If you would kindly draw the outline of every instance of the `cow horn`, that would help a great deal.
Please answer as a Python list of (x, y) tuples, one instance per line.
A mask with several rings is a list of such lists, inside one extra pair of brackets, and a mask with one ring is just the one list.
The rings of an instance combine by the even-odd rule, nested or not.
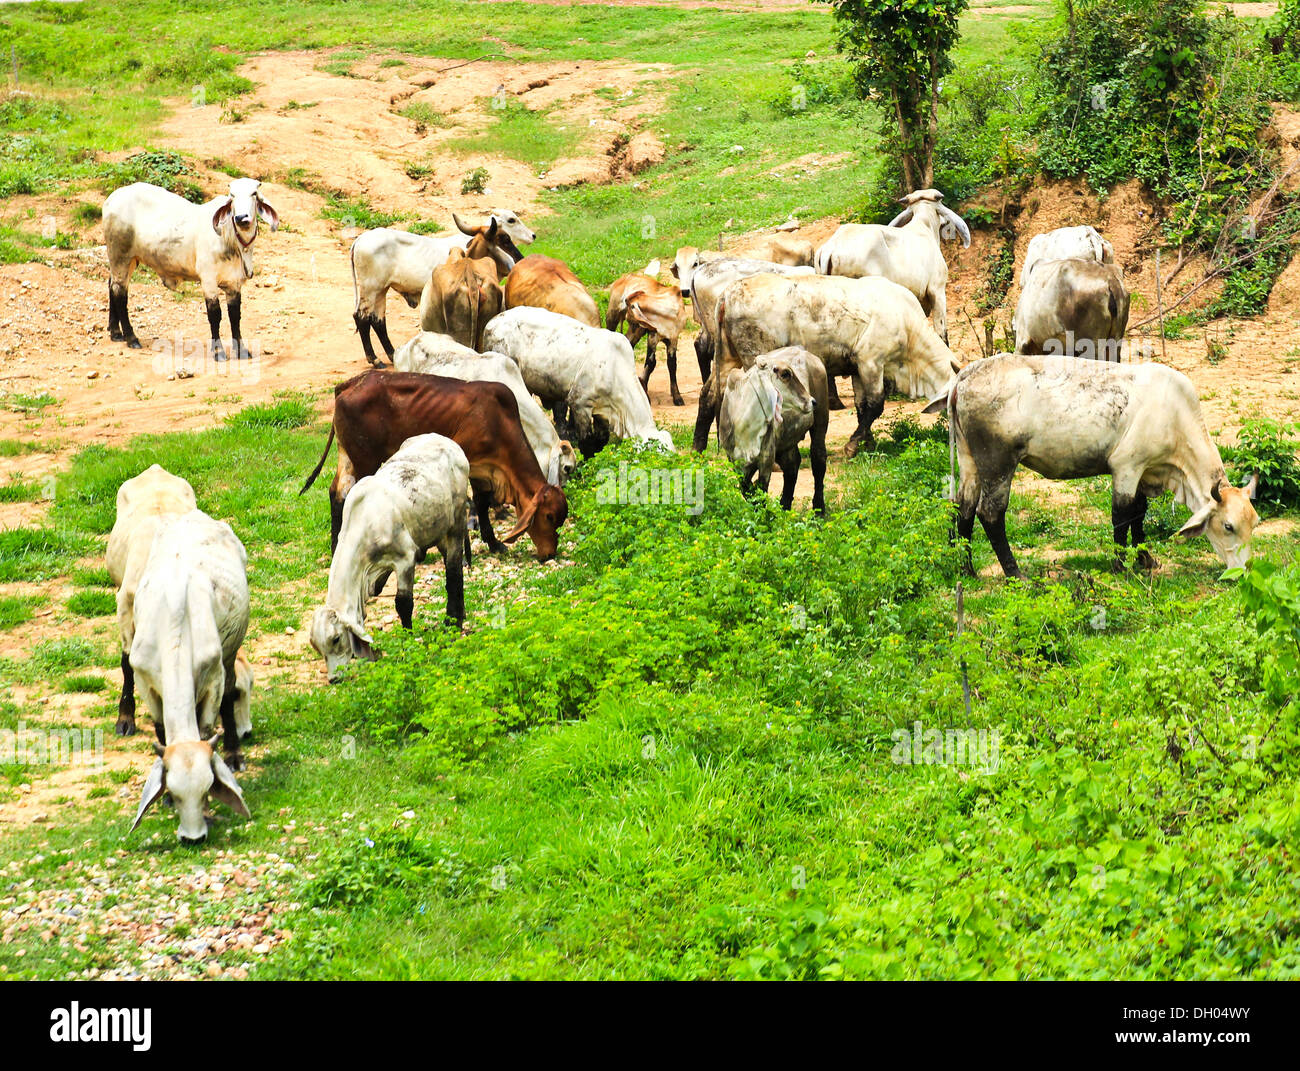
[(896, 216), (888, 225), (891, 227), (901, 227), (911, 220), (914, 209), (909, 205), (904, 211)]
[(1211, 487), (1211, 494), (1215, 502), (1222, 503), (1222, 496), (1219, 483), (1217, 482)]
[(969, 248), (971, 241), (971, 236), (969, 228), (963, 219), (946, 206), (939, 204), (937, 208), (941, 218), (950, 223), (956, 228), (963, 242), (963, 248)]
[(479, 233), (480, 228), (468, 226), (456, 212), (452, 212), (453, 220), (457, 227), (462, 233), (473, 236)]

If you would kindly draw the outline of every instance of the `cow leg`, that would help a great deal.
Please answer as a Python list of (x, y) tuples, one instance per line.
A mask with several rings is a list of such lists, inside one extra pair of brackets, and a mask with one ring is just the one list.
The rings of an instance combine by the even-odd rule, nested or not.
[(117, 736), (130, 736), (136, 734), (135, 712), (134, 675), (128, 652), (123, 651), (121, 657), (121, 666), (123, 677), (123, 684), (119, 704), (119, 715), (114, 729)]
[(502, 553), (508, 548), (496, 537), (492, 528), (490, 519), (491, 493), (489, 489), (483, 488), (473, 488), (473, 497), (481, 534), (491, 553)]
[[(127, 284), (110, 282), (110, 336), (121, 340), (125, 340), (129, 348), (138, 349), (141, 345), (134, 331), (129, 319), (128, 302), (128, 291)], [(116, 321), (118, 328), (118, 335), (112, 336), (113, 315), (112, 310), (116, 303)]]
[(219, 297), (213, 296), (205, 298), (206, 310), (211, 334), (210, 351), (212, 358), (216, 361), (226, 361), (228, 357), (220, 338), (221, 310)]
[(875, 442), (871, 429), (873, 423), (882, 414), (884, 406), (883, 386), (878, 394), (862, 392), (861, 397), (855, 385), (855, 405), (857, 413), (857, 426), (844, 451), (846, 458), (853, 458), (864, 445), (869, 450), (874, 450)]
[(381, 318), (376, 318), (372, 321), (375, 332), (391, 363), (395, 352), (395, 348), (390, 341), (386, 326), (386, 320)]
[(712, 366), (713, 348), (711, 338), (702, 329), (693, 344), (700, 372), (702, 384), (709, 381)]
[[(1112, 493), (1112, 524), (1117, 551), (1115, 566), (1116, 571), (1123, 569), (1123, 556), (1121, 550), (1127, 543), (1136, 546), (1146, 541), (1143, 526), (1149, 499), (1139, 491), (1130, 497), (1117, 492)], [(1155, 567), (1155, 559), (1144, 549), (1138, 552), (1137, 561), (1139, 567), (1148, 570)]]
[(111, 340), (118, 341), (123, 340), (123, 334), (120, 325), (118, 309), (118, 292), (121, 288), (110, 279), (108, 304), (109, 316), (109, 336)]
[(226, 304), (227, 315), (230, 325), (233, 350), (238, 361), (250, 356), (242, 341), (241, 334), (241, 296), (239, 292), (227, 295)]
[(686, 403), (680, 392), (677, 380), (677, 340), (666, 342), (665, 346), (667, 354), (667, 366), (669, 374), (671, 395), (674, 406), (682, 406)]
[(956, 517), (953, 528), (953, 535), (955, 539), (963, 540), (965, 548), (961, 569), (966, 576), (975, 576), (971, 543), (976, 515), (975, 507), (973, 502), (969, 508), (961, 507)]
[(657, 335), (651, 334), (648, 338), (643, 372), (640, 381), (648, 399), (648, 381), (656, 365), (656, 349)]
[(238, 731), (234, 713), (235, 693), (233, 682), (229, 682), (229, 686), (225, 689), (220, 707), (220, 718), (223, 731), (223, 746), (225, 762), (233, 772), (241, 771), (244, 767)]
[(828, 408), (831, 410), (841, 410), (845, 408), (844, 403), (840, 397), (837, 389), (836, 378), (828, 373), (827, 377), (828, 393)]
[(459, 626), (463, 624), (465, 615), (464, 604), (464, 577), (463, 573), (465, 544), (453, 533), (449, 538), (443, 550), (447, 604), (446, 616), (448, 620), (453, 621)]
[[(1135, 510), (1129, 529), (1132, 545), (1139, 545), (1145, 543), (1144, 522), (1149, 502), (1148, 497), (1139, 491), (1135, 498)], [(1143, 570), (1154, 570), (1158, 564), (1156, 560), (1147, 550), (1143, 549), (1138, 554), (1137, 563)]]
[(391, 570), (383, 573), (373, 584), (370, 593), (372, 598), (376, 598), (380, 596), (391, 574)]
[(339, 491), (336, 483), (331, 483), (329, 494), (330, 501), (331, 533), (331, 557), (336, 550), (339, 535), (341, 530), (344, 500)]
[(989, 481), (985, 486), (976, 510), (986, 535), (992, 545), (1004, 575), (1008, 578), (1017, 578), (1022, 575), (1010, 547), (1006, 533), (1005, 516), (1009, 502), (1011, 473), (1002, 478)]
[(369, 364), (377, 368), (383, 367), (383, 362), (379, 360), (374, 351), (371, 338), (371, 322), (368, 316), (358, 311), (354, 313), (354, 322), (362, 344), (365, 356)]
[(716, 414), (717, 407), (714, 395), (713, 385), (710, 379), (706, 379), (700, 391), (697, 413), (697, 418), (692, 445), (695, 452), (702, 452), (707, 448), (711, 430)]
[(782, 471), (783, 481), (781, 500), (781, 507), (787, 511), (792, 509), (793, 500), (797, 476), (801, 463), (801, 457), (799, 448), (797, 443), (778, 457), (778, 463)]
[(412, 627), (413, 607), (414, 563), (408, 568), (404, 568), (398, 573), (397, 589), (395, 597), (395, 606), (402, 627), (409, 631)]

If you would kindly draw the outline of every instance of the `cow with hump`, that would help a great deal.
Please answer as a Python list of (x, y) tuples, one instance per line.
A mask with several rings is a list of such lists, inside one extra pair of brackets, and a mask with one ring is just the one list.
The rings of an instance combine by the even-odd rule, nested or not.
[[(299, 493), (306, 493), (321, 472), (335, 436), (339, 443), (337, 470), (330, 487), (331, 513), (331, 551), (337, 548), (345, 498), (357, 481), (372, 474), (411, 437), (434, 432), (455, 441), (467, 457), (474, 501), (483, 537), (491, 552), (499, 552), (527, 531), (540, 561), (552, 559), (558, 551), (558, 530), (568, 517), (568, 504), (563, 490), (547, 482), (521, 424), (518, 406), (509, 387), (499, 382), (483, 381), (468, 382), (435, 375), (369, 370), (335, 387), (335, 411), (330, 434), (321, 458)], [(488, 510), (493, 500), (515, 507), (518, 520), (511, 532), (498, 540), (491, 528)]]
[[(968, 365), (927, 411), (948, 408), (959, 466), (957, 535), (968, 541), (978, 516), (1006, 577), (1021, 576), (1007, 539), (1005, 521), (1013, 475), (1020, 464), (1052, 480), (1074, 479), (1109, 474), (1112, 478), (1112, 523), (1116, 545), (1144, 543), (1143, 523), (1150, 498), (1169, 490), (1193, 512), (1178, 534), (1189, 538), (1204, 534), (1227, 567), (1242, 567), (1250, 557), (1250, 545), (1258, 517), (1251, 503), (1257, 480), (1253, 477), (1242, 489), (1229, 484), (1219, 452), (1207, 432), (1194, 386), (1184, 374), (1158, 363), (1112, 365), (1063, 356), (1032, 356), (1003, 354)], [(1138, 562), (1149, 569), (1156, 563), (1142, 550)]]

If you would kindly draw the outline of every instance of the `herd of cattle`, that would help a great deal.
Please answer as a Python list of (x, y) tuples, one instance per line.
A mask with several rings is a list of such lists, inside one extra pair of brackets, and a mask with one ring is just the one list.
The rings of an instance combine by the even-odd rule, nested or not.
[[(578, 463), (613, 439), (638, 439), (671, 451), (672, 439), (654, 423), (647, 390), (659, 343), (665, 348), (673, 404), (685, 404), (677, 383), (677, 352), (691, 306), (702, 382), (693, 446), (705, 450), (714, 427), (746, 490), (766, 489), (775, 466), (783, 473), (782, 506), (791, 508), (804, 438), (810, 439), (814, 510), (823, 513), (828, 411), (841, 407), (835, 379), (849, 377), (857, 420), (845, 453), (872, 446), (872, 427), (891, 389), (948, 412), (954, 457), (960, 462), (955, 531), (968, 542), (977, 516), (1007, 576), (1020, 575), (1004, 529), (1012, 476), (1021, 464), (1053, 480), (1111, 474), (1115, 543), (1141, 545), (1148, 499), (1170, 489), (1193, 513), (1180, 535), (1205, 535), (1225, 564), (1240, 565), (1250, 556), (1255, 484), (1231, 486), (1188, 378), (1164, 365), (1120, 361), (1129, 299), (1112, 247), (1091, 227), (1063, 228), (1032, 239), (1022, 269), (1014, 352), (961, 364), (947, 344), (945, 239), (971, 240), (967, 225), (930, 189), (913, 192), (890, 225), (842, 225), (822, 247), (778, 232), (762, 260), (682, 247), (661, 283), (658, 261), (613, 283), (604, 326), (589, 291), (563, 262), (518, 250), (536, 239), (514, 212), (497, 209), (476, 225), (454, 216), (457, 234), (429, 237), (385, 228), (364, 232), (351, 246), (356, 328), (370, 369), (337, 386), (330, 438), (303, 491), (318, 477), (337, 438), (337, 467), (330, 489), (332, 557), (325, 603), (314, 615), (310, 636), (332, 682), (350, 660), (374, 658), (365, 607), (396, 576), (396, 613), (411, 627), (415, 566), (434, 547), (444, 558), (448, 619), (464, 619), (463, 572), (474, 526), (493, 553), (527, 533), (540, 561), (554, 557), (569, 508), (563, 485)], [(244, 549), (229, 527), (199, 511), (191, 485), (155, 465), (122, 485), (106, 557), (118, 594), (123, 680), (117, 732), (132, 734), (137, 681), (154, 720), (158, 755), (135, 821), (165, 790), (177, 805), (182, 839), (204, 838), (203, 803), (210, 796), (247, 815), (235, 774), (248, 732), (251, 671), (240, 650), (249, 619)], [(123, 187), (106, 200), (103, 216), (110, 272), (110, 336), (139, 347), (127, 309), (127, 284), (138, 263), (153, 268), (170, 288), (197, 279), (206, 301), (214, 359), (224, 360), (219, 297), (224, 294), (235, 354), (241, 358), (240, 299), (260, 221), (276, 229), (279, 217), (252, 179), (238, 179), (226, 195), (199, 207), (146, 183)], [(389, 342), (385, 302), (392, 289), (418, 310), (422, 330), (398, 349)], [(490, 520), (493, 506), (514, 508), (514, 528), (498, 539)], [(639, 378), (632, 347), (644, 336), (648, 351)], [(372, 332), (392, 366), (376, 356)]]

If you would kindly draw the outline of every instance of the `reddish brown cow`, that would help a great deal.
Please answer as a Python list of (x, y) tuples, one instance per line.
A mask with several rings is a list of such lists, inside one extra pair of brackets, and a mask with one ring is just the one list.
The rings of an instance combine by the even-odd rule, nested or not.
[[(567, 518), (567, 500), (561, 488), (547, 483), (523, 432), (515, 398), (506, 385), (488, 381), (469, 382), (428, 374), (370, 370), (336, 386), (333, 424), (322, 458), (300, 491), (305, 493), (321, 472), (335, 436), (339, 440), (338, 468), (330, 489), (331, 513), (331, 549), (335, 547), (341, 525), (344, 498), (356, 481), (375, 472), (410, 437), (433, 432), (452, 439), (461, 447), (470, 465), (470, 480), (483, 538), (494, 553), (528, 532), (540, 562), (554, 557), (558, 548), (557, 530)], [(489, 510), (493, 500), (514, 506), (518, 515), (516, 527), (499, 541), (491, 529)]]
[(592, 327), (601, 328), (597, 305), (575, 274), (560, 260), (542, 255), (532, 254), (518, 261), (508, 276), (505, 286), (505, 305), (507, 309), (522, 305), (543, 308), (553, 312), (571, 317)]

